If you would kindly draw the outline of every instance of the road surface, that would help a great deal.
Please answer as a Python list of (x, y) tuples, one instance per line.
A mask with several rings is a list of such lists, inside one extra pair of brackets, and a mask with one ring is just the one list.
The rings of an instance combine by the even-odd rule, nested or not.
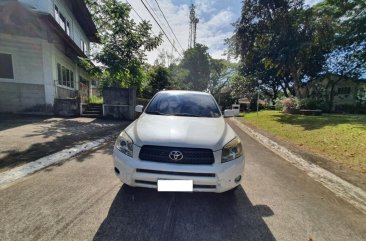
[(113, 143), (44, 170), (21, 180), (9, 187), (0, 189), (0, 240), (155, 240), (160, 241), (187, 240), (292, 240), (316, 241), (325, 240), (366, 240), (366, 216), (281, 158), (277, 156), (234, 126), (243, 142), (247, 161), (242, 186), (233, 194), (181, 193), (161, 193), (148, 189), (133, 189), (123, 186), (114, 175), (111, 153)]

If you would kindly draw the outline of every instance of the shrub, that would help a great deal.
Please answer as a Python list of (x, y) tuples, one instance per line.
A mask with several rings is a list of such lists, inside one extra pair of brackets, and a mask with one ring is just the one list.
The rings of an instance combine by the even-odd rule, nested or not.
[(94, 104), (102, 104), (103, 102), (103, 98), (101, 97), (94, 96), (90, 96), (88, 100), (89, 103)]
[(283, 106), (282, 102), (283, 98), (279, 98), (275, 99), (275, 109), (278, 110), (283, 110)]
[(325, 111), (329, 108), (328, 107), (326, 103), (322, 100), (315, 99), (311, 98), (303, 98), (305, 99), (300, 99), (298, 100), (298, 104), (297, 108), (300, 109), (312, 109), (310, 110), (319, 109)]
[[(250, 103), (249, 105), (250, 111), (256, 111), (257, 109), (257, 99), (255, 98), (253, 98)], [(259, 103), (258, 106), (258, 110), (262, 110), (266, 108), (265, 107), (263, 104)]]
[(297, 98), (295, 97), (288, 97), (290, 98), (285, 98), (280, 102), (282, 102), (283, 110), (286, 113), (295, 113), (298, 108), (298, 104), (299, 102)]

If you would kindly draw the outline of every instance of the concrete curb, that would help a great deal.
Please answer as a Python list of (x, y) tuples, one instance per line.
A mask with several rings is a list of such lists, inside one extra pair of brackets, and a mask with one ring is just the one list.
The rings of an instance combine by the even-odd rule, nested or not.
[(304, 172), (316, 181), (320, 183), (328, 189), (366, 214), (366, 192), (360, 188), (344, 180), (330, 172), (320, 167), (313, 163), (309, 162), (276, 142), (261, 134), (244, 124), (240, 121), (235, 118), (231, 118), (232, 122), (243, 130), (247, 134), (272, 151)]
[(92, 149), (100, 146), (110, 140), (116, 137), (116, 133), (97, 140), (87, 142), (55, 153), (41, 158), (37, 160), (23, 165), (4, 172), (0, 174), (0, 188), (6, 187), (15, 181), (21, 178), (38, 171), (51, 165), (61, 162), (77, 155), (81, 153)]

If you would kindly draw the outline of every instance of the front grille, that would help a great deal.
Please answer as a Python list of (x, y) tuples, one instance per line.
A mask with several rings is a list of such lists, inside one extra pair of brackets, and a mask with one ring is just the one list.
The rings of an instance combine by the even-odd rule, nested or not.
[[(170, 163), (181, 164), (214, 164), (214, 158), (212, 150), (208, 149), (194, 148), (170, 147), (160, 146), (154, 146), (146, 145), (141, 148), (139, 156), (140, 160), (156, 162)], [(178, 151), (183, 154), (183, 158), (180, 160), (170, 160), (169, 154), (173, 151)]]
[(216, 176), (215, 173), (196, 173), (182, 172), (164, 171), (152, 170), (140, 169), (136, 169), (136, 172), (143, 173), (154, 174), (171, 175), (185, 176), (202, 177), (214, 177)]

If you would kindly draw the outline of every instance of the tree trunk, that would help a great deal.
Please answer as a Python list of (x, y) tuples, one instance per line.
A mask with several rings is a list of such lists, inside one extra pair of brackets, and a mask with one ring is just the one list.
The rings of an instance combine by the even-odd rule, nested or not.
[(302, 98), (303, 97), (301, 91), (301, 86), (300, 79), (298, 75), (298, 73), (295, 67), (292, 67), (291, 72), (294, 83), (294, 88), (295, 96), (299, 98)]

